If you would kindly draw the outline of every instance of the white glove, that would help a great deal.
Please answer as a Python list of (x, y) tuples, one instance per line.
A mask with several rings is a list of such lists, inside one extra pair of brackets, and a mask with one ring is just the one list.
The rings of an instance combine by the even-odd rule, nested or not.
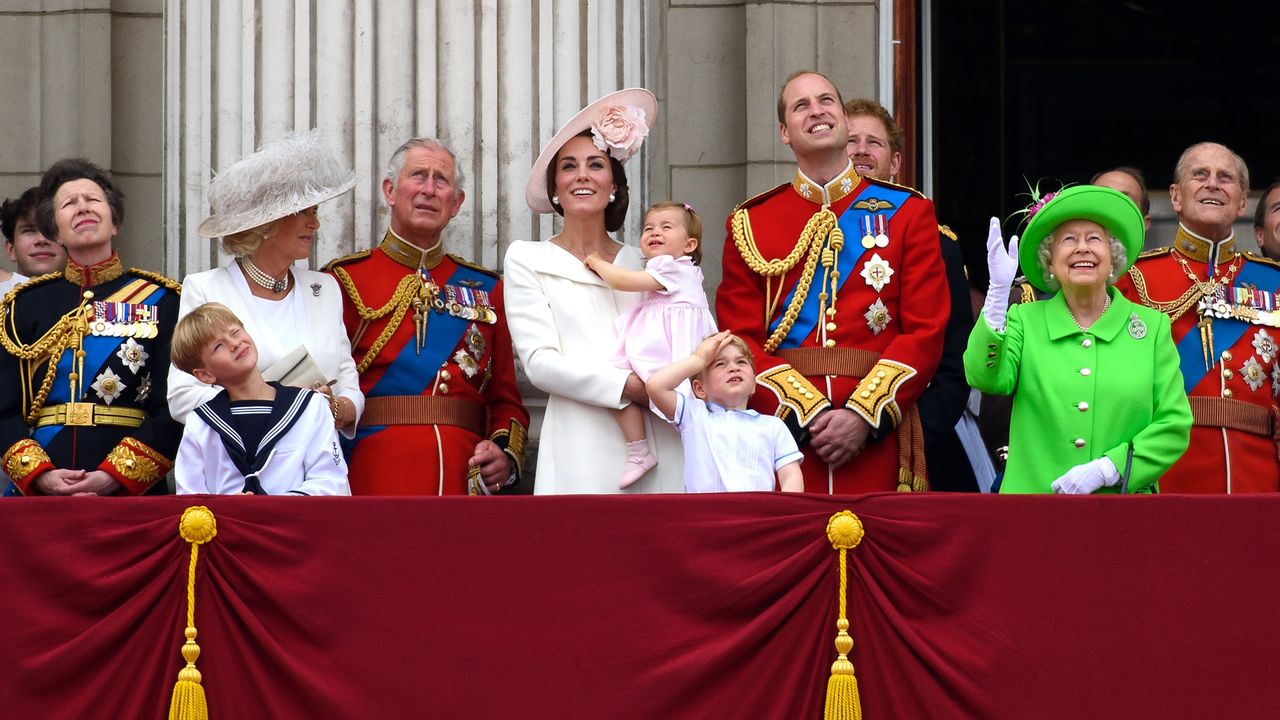
[(1053, 492), (1060, 494), (1090, 494), (1104, 486), (1114, 486), (1119, 482), (1120, 476), (1116, 467), (1109, 457), (1104, 456), (1092, 461), (1074, 466), (1051, 484)]
[(998, 332), (1004, 331), (1010, 290), (1018, 268), (1018, 236), (1013, 235), (1006, 250), (998, 218), (992, 217), (990, 222), (987, 249), (989, 276), (989, 287), (984, 304), (983, 315), (989, 327)]

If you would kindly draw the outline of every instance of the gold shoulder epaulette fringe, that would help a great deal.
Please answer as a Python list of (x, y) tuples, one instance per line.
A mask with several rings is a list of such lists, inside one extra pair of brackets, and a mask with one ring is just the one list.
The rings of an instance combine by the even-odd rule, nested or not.
[(447, 255), (458, 264), (476, 271), (496, 278), (500, 278), (499, 273), (494, 270), (472, 262), (452, 253), (447, 253)]
[(369, 249), (364, 250), (336, 258), (328, 262), (322, 267), (322, 271), (327, 272), (331, 272), (334, 267), (351, 262), (369, 257), (372, 251)]
[(790, 187), (791, 183), (788, 181), (770, 189), (748, 198), (737, 205), (734, 210), (747, 208), (760, 202), (785, 189)]
[(1167, 254), (1171, 251), (1172, 247), (1170, 246), (1161, 246), (1141, 252), (1138, 257), (1143, 258), (1154, 257)]
[(129, 272), (140, 277), (150, 280), (165, 287), (177, 293), (181, 293), (181, 284), (177, 281), (155, 272), (145, 270), (138, 268), (129, 268)]
[(1243, 253), (1249, 261), (1263, 264), (1280, 269), (1280, 261), (1273, 259), (1251, 251), (1244, 251)]
[(948, 225), (939, 224), (938, 227), (939, 233), (953, 241), (958, 241), (958, 236)]
[(927, 199), (925, 195), (918, 190), (912, 187), (874, 178), (867, 176), (861, 176), (866, 180), (871, 183), (880, 185), (901, 190), (905, 190), (922, 199)]

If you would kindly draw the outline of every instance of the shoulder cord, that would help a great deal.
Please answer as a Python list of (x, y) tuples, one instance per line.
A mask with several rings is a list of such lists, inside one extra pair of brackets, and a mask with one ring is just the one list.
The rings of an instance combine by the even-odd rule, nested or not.
[[(82, 368), (84, 352), (82, 347), (78, 347), (88, 330), (88, 313), (91, 306), (87, 303), (78, 306), (64, 315), (41, 337), (29, 345), (20, 342), (13, 324), (12, 309), (13, 303), (9, 302), (0, 307), (0, 325), (4, 326), (0, 334), (0, 345), (7, 352), (32, 367), (42, 360), (46, 361), (46, 371), (40, 387), (31, 401), (26, 420), (27, 424), (34, 424), (46, 400), (56, 376), (56, 359), (67, 349), (75, 347), (76, 359), (69, 377), (73, 390), (79, 377), (76, 367)], [(29, 383), (23, 382), (23, 391), (26, 396)], [(74, 393), (71, 401), (77, 401)]]
[(332, 272), (350, 298), (362, 322), (362, 328), (352, 340), (353, 346), (369, 322), (391, 315), (387, 323), (364, 356), (358, 360), (356, 367), (358, 373), (363, 373), (373, 362), (399, 327), (417, 294), (417, 274), (407, 275), (401, 279), (391, 297), (385, 305), (377, 309), (370, 308), (365, 304), (349, 274), (342, 267), (335, 267)]
[(1142, 304), (1170, 316), (1170, 323), (1175, 322), (1190, 309), (1197, 304), (1204, 295), (1198, 283), (1193, 283), (1181, 296), (1170, 302), (1159, 302), (1152, 299), (1145, 283), (1145, 277), (1135, 264), (1129, 268), (1128, 273)]

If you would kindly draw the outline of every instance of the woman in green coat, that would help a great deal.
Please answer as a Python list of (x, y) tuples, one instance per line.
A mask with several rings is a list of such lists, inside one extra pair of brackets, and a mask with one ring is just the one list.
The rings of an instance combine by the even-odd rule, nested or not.
[[(1001, 492), (1053, 492), (1071, 494), (1148, 490), (1187, 448), (1192, 419), (1167, 315), (1129, 302), (1112, 285), (1142, 249), (1145, 228), (1141, 213), (1131, 200), (1115, 190), (1093, 186), (1075, 186), (1062, 191), (1032, 206), (1020, 253), (1015, 235), (1006, 251), (997, 218), (991, 221), (987, 252), (991, 283), (982, 315), (971, 334), (963, 360), (970, 385), (986, 393), (1014, 395), (1008, 459)], [(1030, 284), (1054, 295), (1047, 300), (1008, 307), (1008, 296), (1019, 261)]]

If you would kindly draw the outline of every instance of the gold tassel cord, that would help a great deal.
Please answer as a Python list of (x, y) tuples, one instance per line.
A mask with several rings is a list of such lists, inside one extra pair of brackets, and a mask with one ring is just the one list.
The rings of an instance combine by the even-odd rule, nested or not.
[(168, 720), (208, 720), (208, 712), (201, 674), (195, 664), (200, 654), (200, 649), (195, 640), (197, 635), (194, 618), (195, 610), (195, 581), (199, 545), (211, 541), (217, 534), (216, 520), (212, 512), (206, 506), (192, 506), (183, 513), (179, 526), (179, 535), (191, 544), (187, 583), (187, 625), (184, 632), (185, 640), (181, 653), (187, 664), (180, 671), (172, 694)]
[(831, 516), (826, 528), (827, 538), (838, 552), (839, 568), (839, 610), (835, 643), (838, 655), (832, 666), (827, 688), (824, 716), (824, 720), (861, 720), (862, 716), (859, 693), (853, 665), (848, 656), (855, 643), (848, 633), (849, 623), (846, 612), (847, 582), (847, 553), (859, 544), (864, 535), (864, 528), (859, 518), (847, 509)]

